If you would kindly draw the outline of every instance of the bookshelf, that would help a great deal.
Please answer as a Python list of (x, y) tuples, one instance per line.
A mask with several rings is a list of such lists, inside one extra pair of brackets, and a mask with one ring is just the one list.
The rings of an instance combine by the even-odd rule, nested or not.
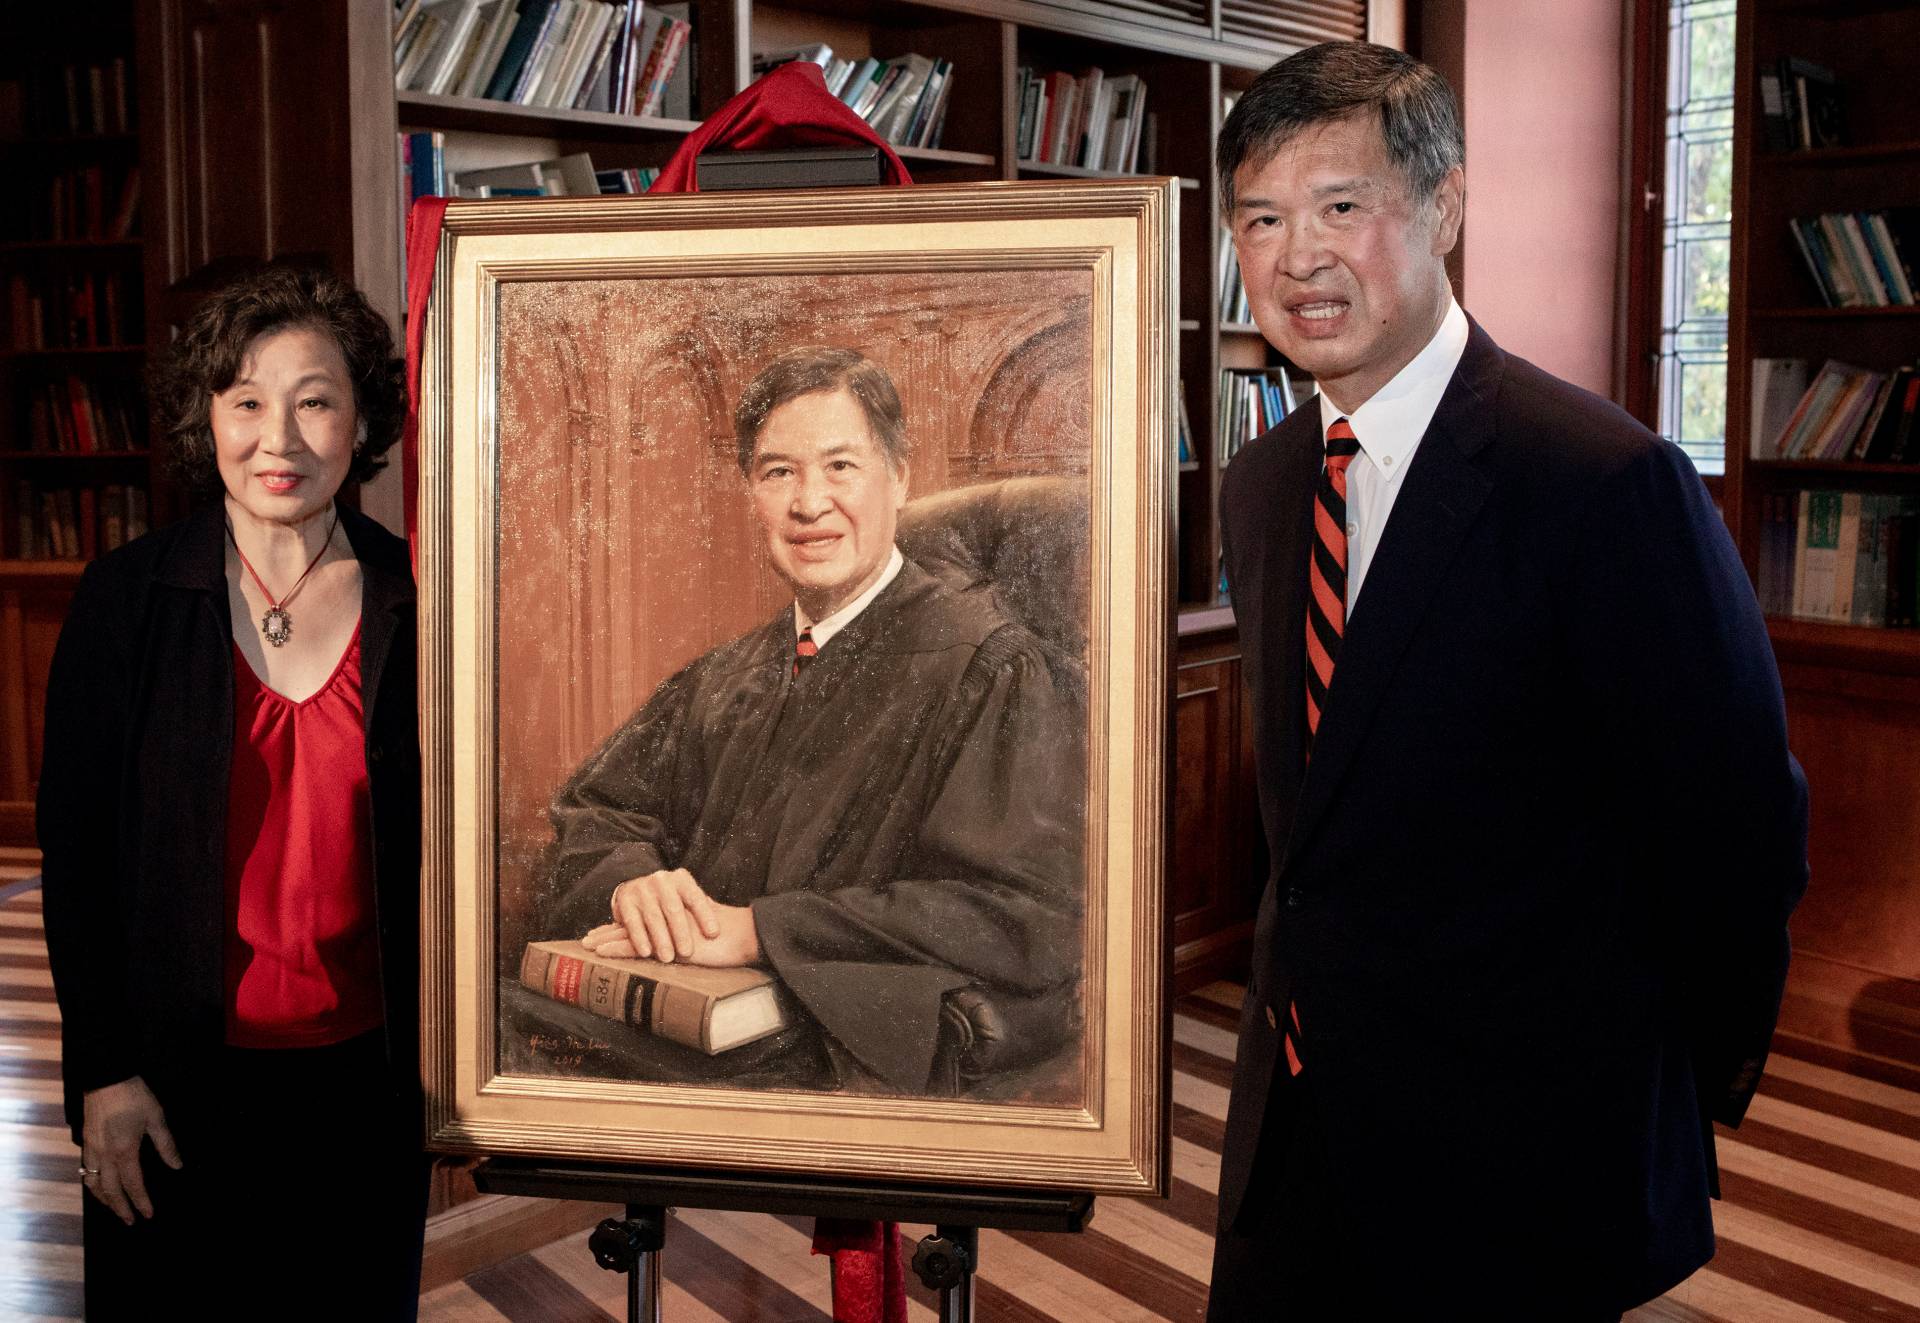
[[(1146, 5), (1090, 0), (1058, 5), (1019, 0), (933, 0), (913, 4), (846, 0), (770, 4), (743, 0), (695, 0), (688, 11), (694, 30), (692, 103), (698, 114), (708, 114), (750, 81), (753, 52), (825, 43), (837, 58), (884, 58), (911, 51), (953, 61), (954, 81), (939, 148), (895, 148), (918, 180), (928, 182), (1105, 177), (1118, 172), (1027, 160), (1018, 155), (1020, 68), (1078, 73), (1097, 66), (1110, 78), (1133, 75), (1143, 82), (1153, 123), (1138, 157), (1143, 168), (1181, 179), (1179, 370), (1196, 444), (1195, 460), (1179, 470), (1179, 605), (1184, 612), (1219, 607), (1216, 439), (1221, 368), (1274, 366), (1275, 359), (1253, 326), (1223, 324), (1212, 279), (1223, 238), (1213, 188), (1213, 140), (1222, 118), (1221, 94), (1244, 88), (1258, 71), (1301, 45), (1329, 37), (1362, 35), (1399, 43), (1400, 6), (1340, 0), (1235, 4), (1216, 25), (1207, 4)], [(394, 93), (395, 123), (402, 132), (439, 131), (449, 178), (463, 171), (587, 151), (598, 169), (660, 166), (694, 122), (528, 106), (404, 90)]]
[[(1836, 491), (1920, 499), (1920, 464), (1755, 457), (1754, 359), (1835, 359), (1880, 373), (1920, 360), (1920, 307), (1827, 307), (1787, 224), (1792, 218), (1920, 206), (1920, 104), (1885, 54), (1920, 43), (1920, 4), (1869, 0), (1742, 0), (1738, 12), (1729, 347), (1729, 385), (1725, 513), (1751, 574), (1759, 576), (1766, 553), (1766, 517), (1805, 492)], [(1912, 972), (1920, 935), (1920, 769), (1911, 755), (1920, 726), (1920, 629), (1875, 627), (1773, 614), (1768, 621), (1786, 692), (1792, 745), (1806, 770), (1812, 794), (1811, 887), (1793, 921), (1795, 960), (1782, 1031), (1854, 1050), (1907, 1056), (1870, 1008), (1920, 997)], [(1790, 55), (1831, 69), (1842, 96), (1845, 126), (1839, 145), (1769, 151), (1760, 75)]]
[(0, 207), (0, 532), (0, 839), (30, 839), (31, 797), (37, 777), (45, 670), (69, 600), (88, 559), (136, 534), (146, 525), (154, 475), (142, 387), (145, 358), (144, 281), (132, 6), (90, 9), (86, 21), (31, 9), (0, 21), (0, 168), (9, 184)]

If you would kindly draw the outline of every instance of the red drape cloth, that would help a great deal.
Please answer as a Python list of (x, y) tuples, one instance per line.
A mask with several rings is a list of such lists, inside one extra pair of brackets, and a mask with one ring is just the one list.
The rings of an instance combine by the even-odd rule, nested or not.
[(683, 141), (649, 191), (655, 193), (697, 191), (696, 159), (701, 152), (711, 150), (761, 150), (809, 147), (877, 146), (881, 151), (884, 183), (911, 184), (911, 176), (892, 147), (844, 103), (826, 89), (822, 69), (813, 63), (797, 61), (776, 67), (726, 103)]
[[(697, 191), (697, 157), (703, 151), (875, 145), (880, 149), (885, 182), (911, 185), (911, 175), (891, 146), (854, 112), (826, 89), (822, 69), (810, 63), (795, 62), (777, 67), (730, 100), (684, 140), (649, 191), (656, 193)], [(906, 1323), (906, 1298), (898, 1229), (895, 1223), (845, 1223), (821, 1218), (816, 1222), (815, 1251), (833, 1257), (834, 1323)], [(407, 534), (417, 562), (418, 420), (420, 367), (426, 313), (447, 198), (418, 198), (409, 217), (407, 364), (409, 403), (402, 444)]]

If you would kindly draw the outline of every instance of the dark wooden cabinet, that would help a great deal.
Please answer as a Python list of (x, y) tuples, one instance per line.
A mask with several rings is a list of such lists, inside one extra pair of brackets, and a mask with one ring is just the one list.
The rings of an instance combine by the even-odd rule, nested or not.
[(1175, 987), (1181, 993), (1217, 978), (1243, 978), (1248, 965), (1255, 911), (1266, 874), (1266, 853), (1255, 793), (1252, 738), (1246, 710), (1239, 644), (1228, 609), (1183, 614), (1175, 667), (1172, 816), (1167, 879)]

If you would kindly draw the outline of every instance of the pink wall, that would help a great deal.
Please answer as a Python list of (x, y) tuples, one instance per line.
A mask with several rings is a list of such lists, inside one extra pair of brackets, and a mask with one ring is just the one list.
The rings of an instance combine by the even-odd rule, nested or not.
[(1612, 395), (1622, 186), (1623, 0), (1427, 0), (1420, 9), (1419, 52), (1454, 83), (1465, 111), (1467, 203), (1462, 256), (1455, 272), (1463, 305), (1502, 346), (1587, 389)]

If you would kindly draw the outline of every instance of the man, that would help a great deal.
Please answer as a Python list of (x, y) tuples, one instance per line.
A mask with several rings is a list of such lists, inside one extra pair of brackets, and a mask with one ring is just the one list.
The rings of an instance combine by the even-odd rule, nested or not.
[(1455, 305), (1443, 264), (1462, 225), (1464, 153), (1458, 115), (1445, 81), (1406, 54), (1358, 42), (1311, 47), (1266, 71), (1239, 100), (1220, 135), (1221, 189), (1256, 322), (1273, 346), (1320, 383), (1321, 397), (1236, 455), (1221, 489), (1223, 541), (1251, 691), (1263, 820), (1275, 863), (1259, 916), (1225, 1140), (1211, 1319), (1611, 1319), (1679, 1281), (1711, 1256), (1712, 1121), (1739, 1122), (1764, 1061), (1787, 967), (1786, 917), (1805, 886), (1805, 782), (1787, 751), (1782, 697), (1765, 630), (1735, 551), (1688, 460), (1616, 408), (1502, 351)]
[(1038, 642), (1000, 614), (987, 591), (952, 591), (900, 554), (894, 532), (908, 486), (907, 436), (897, 391), (882, 369), (849, 349), (800, 349), (776, 359), (746, 388), (735, 417), (739, 461), (772, 567), (794, 588), (795, 606), (755, 632), (717, 648), (666, 681), (560, 791), (552, 811), (550, 931), (602, 953), (715, 966), (768, 965), (794, 999), (794, 1023), (779, 1035), (708, 1060), (664, 1041), (649, 1042), (645, 1072), (671, 1078), (917, 1093), (927, 1089), (945, 997), (970, 984), (1013, 998), (1076, 997), (1082, 911), (1083, 713), (1057, 689)]

